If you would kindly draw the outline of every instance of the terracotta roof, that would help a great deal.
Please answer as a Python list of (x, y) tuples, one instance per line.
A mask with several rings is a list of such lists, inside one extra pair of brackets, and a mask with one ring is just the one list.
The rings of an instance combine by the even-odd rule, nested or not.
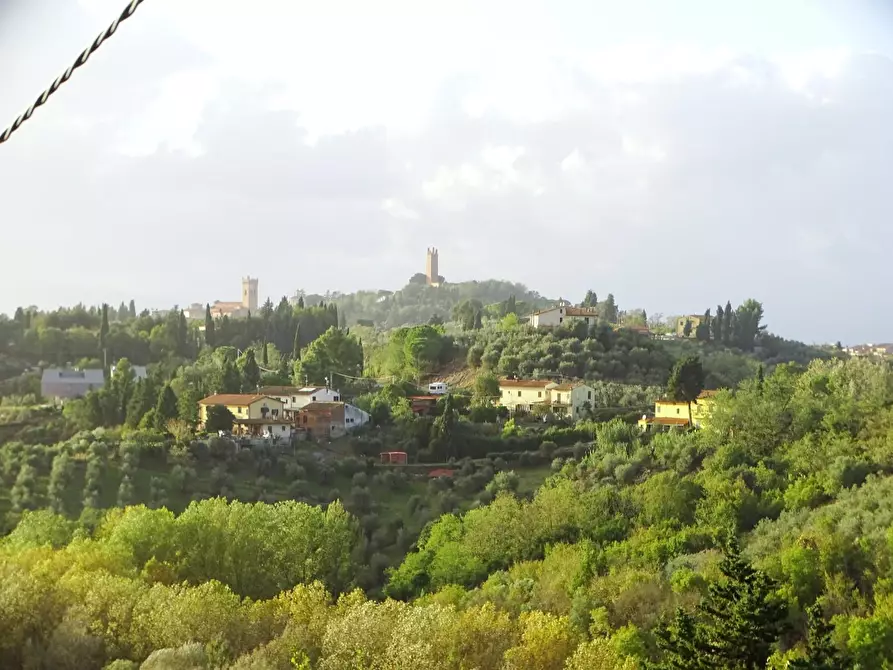
[(582, 382), (574, 381), (576, 382), (565, 382), (560, 384), (550, 389), (551, 391), (568, 392), (574, 389), (586, 385)]
[(504, 379), (499, 382), (500, 387), (531, 388), (544, 388), (549, 385), (555, 383), (549, 380), (518, 380)]
[(675, 401), (667, 399), (658, 399), (655, 404), (672, 405), (683, 405), (687, 407), (688, 403), (684, 401)]
[(198, 402), (202, 405), (218, 405), (241, 406), (247, 406), (261, 399), (268, 399), (280, 402), (277, 398), (273, 398), (264, 394), (217, 394), (204, 398)]
[(719, 390), (704, 390), (699, 394), (698, 399), (702, 399), (715, 397), (719, 392)]
[(452, 477), (454, 473), (454, 470), (440, 468), (442, 469), (435, 469), (429, 472), (428, 476), (433, 478), (440, 477)]
[(598, 311), (592, 308), (570, 307), (565, 307), (565, 313), (567, 316), (571, 316), (586, 317), (584, 316), (597, 317), (598, 315)]
[(301, 387), (293, 386), (266, 386), (260, 388), (259, 392), (266, 395), (296, 395), (301, 391)]
[(434, 395), (415, 395), (406, 397), (410, 400), (433, 400), (437, 401), (444, 396)]

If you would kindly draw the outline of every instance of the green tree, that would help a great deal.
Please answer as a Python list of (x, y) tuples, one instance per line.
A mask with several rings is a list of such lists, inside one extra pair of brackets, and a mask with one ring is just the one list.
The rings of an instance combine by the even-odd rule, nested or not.
[(222, 365), (218, 393), (228, 394), (241, 393), (242, 380), (241, 376), (234, 362), (226, 358)]
[(323, 384), (332, 372), (350, 377), (362, 375), (363, 357), (362, 345), (355, 337), (331, 326), (325, 333), (311, 343), (304, 352), (302, 359), (294, 363), (293, 377), (296, 384), (303, 385), (305, 376), (309, 384)]
[(99, 354), (104, 367), (107, 362), (107, 353), (109, 330), (108, 304), (104, 303), (103, 302), (101, 310), (101, 322), (99, 334)]
[(129, 303), (128, 310), (129, 316), (131, 319), (135, 319), (137, 315), (135, 302), (132, 298)]
[(178, 418), (178, 407), (177, 398), (170, 384), (166, 383), (160, 390), (155, 408), (154, 425), (155, 429), (161, 431), (165, 431), (168, 421)]
[(239, 364), (242, 382), (241, 386), (243, 391), (253, 392), (256, 391), (259, 385), (261, 375), (260, 370), (255, 358), (255, 354), (253, 349), (249, 348), (240, 358)]
[(724, 314), (723, 308), (719, 305), (717, 305), (716, 315), (713, 317), (712, 324), (712, 338), (714, 342), (719, 343), (723, 342), (723, 336)]
[(301, 338), (300, 321), (296, 326), (293, 340), (293, 344), (292, 357), (294, 361), (300, 361), (301, 357), (301, 343), (300, 336)]
[(210, 310), (210, 305), (206, 303), (205, 322), (205, 331), (204, 336), (206, 345), (213, 349), (216, 343), (215, 332), (215, 323)]
[(137, 380), (126, 409), (125, 423), (128, 427), (135, 428), (139, 425), (142, 419), (154, 406), (157, 399), (157, 393), (151, 378)]
[(609, 293), (605, 301), (602, 306), (602, 318), (603, 318), (610, 323), (616, 323), (619, 315), (619, 310), (614, 297), (612, 293)]
[(682, 359), (677, 360), (672, 370), (668, 381), (667, 390), (668, 398), (676, 402), (686, 402), (688, 405), (690, 425), (692, 420), (691, 411), (691, 404), (700, 394), (704, 387), (705, 375), (699, 356), (689, 356)]
[(826, 621), (820, 604), (816, 603), (806, 609), (808, 621), (808, 633), (805, 658), (791, 660), (788, 666), (791, 670), (845, 670), (850, 667), (840, 652), (834, 645), (831, 638), (833, 627)]
[(727, 346), (731, 344), (733, 339), (733, 323), (732, 325), (733, 313), (731, 303), (732, 302), (728, 301), (727, 302), (723, 315), (722, 342)]
[(229, 409), (222, 405), (212, 405), (206, 411), (206, 420), (204, 428), (207, 432), (231, 431), (234, 425), (235, 417)]
[(499, 382), (496, 376), (489, 372), (481, 372), (475, 377), (473, 397), (475, 404), (480, 405), (489, 405), (493, 403), (494, 399), (498, 398), (500, 394)]
[(707, 597), (698, 607), (695, 618), (679, 610), (673, 622), (659, 626), (655, 632), (658, 646), (663, 653), (663, 661), (654, 667), (668, 669), (690, 669), (724, 668), (739, 670), (761, 670), (765, 668), (773, 647), (787, 627), (785, 603), (777, 594), (775, 582), (764, 573), (754, 569), (742, 558), (737, 540), (732, 534), (724, 545), (724, 556), (719, 567), (724, 578), (709, 585)]
[(683, 332), (683, 336), (687, 338), (690, 337), (692, 330), (692, 323), (690, 319), (686, 318), (684, 325)]
[(746, 351), (753, 351), (757, 338), (765, 331), (766, 326), (762, 325), (763, 307), (761, 303), (752, 299), (748, 299), (735, 311), (735, 338), (737, 346)]
[(710, 340), (710, 336), (712, 321), (711, 310), (707, 309), (705, 312), (703, 317), (696, 329), (696, 339), (706, 342)]

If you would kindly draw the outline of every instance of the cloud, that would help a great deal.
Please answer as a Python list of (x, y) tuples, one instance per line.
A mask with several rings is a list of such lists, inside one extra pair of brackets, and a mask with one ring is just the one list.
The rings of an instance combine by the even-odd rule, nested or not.
[(5, 269), (20, 290), (0, 308), (11, 311), (17, 303), (117, 302), (134, 296), (142, 306), (226, 299), (244, 273), (261, 277), (261, 292), (276, 298), (299, 284), (311, 290), (395, 287), (423, 267), (425, 247), (440, 248), (442, 273), (450, 280), (495, 277), (521, 281), (545, 294), (572, 298), (590, 288), (615, 294), (622, 307), (645, 307), (651, 312), (682, 313), (752, 297), (763, 299), (772, 330), (810, 340), (879, 340), (891, 325), (870, 288), (890, 283), (884, 251), (893, 240), (893, 210), (885, 178), (893, 167), (893, 63), (881, 56), (803, 58), (793, 67), (774, 59), (723, 53), (704, 63), (684, 49), (663, 61), (663, 70), (654, 76), (635, 58), (614, 77), (584, 60), (552, 60), (500, 87), (492, 86), (495, 71), (461, 72), (428, 84), (422, 97), (431, 101), (421, 124), (388, 123), (385, 106), (364, 115), (363, 101), (374, 96), (371, 84), (354, 95), (340, 87), (327, 102), (335, 118), (327, 131), (317, 94), (295, 95), (295, 84), (261, 76), (248, 85), (240, 72), (224, 74), (207, 45), (153, 27), (152, 50), (176, 55), (140, 60), (135, 50), (150, 46), (136, 25), (108, 59), (91, 62), (64, 101), (52, 100), (0, 153), (5, 243), (16, 257)]

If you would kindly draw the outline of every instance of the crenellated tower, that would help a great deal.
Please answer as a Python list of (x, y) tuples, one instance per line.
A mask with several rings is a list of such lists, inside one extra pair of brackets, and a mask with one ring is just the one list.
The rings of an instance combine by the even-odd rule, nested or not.
[(437, 248), (431, 248), (427, 249), (426, 266), (426, 279), (428, 285), (435, 285), (439, 284), (438, 252)]
[(242, 279), (242, 306), (248, 309), (252, 315), (256, 315), (258, 308), (258, 279), (249, 276)]

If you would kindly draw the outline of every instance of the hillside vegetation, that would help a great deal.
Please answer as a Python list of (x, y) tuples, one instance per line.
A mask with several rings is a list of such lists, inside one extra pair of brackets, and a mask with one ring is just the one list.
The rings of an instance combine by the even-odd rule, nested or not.
[[(187, 470), (207, 461), (225, 475), (208, 494), (248, 493), (224, 479), (243, 468), (279, 470), (284, 455), (235, 453), (220, 439), (203, 449), (95, 434), (50, 447), (3, 446), (3, 472), (18, 525), (0, 544), (0, 629), (0, 663), (3, 667), (154, 668), (465, 668), (544, 669), (625, 668), (881, 668), (893, 658), (893, 619), (889, 614), (891, 489), (893, 458), (893, 372), (887, 364), (854, 360), (813, 362), (803, 373), (786, 364), (718, 395), (709, 424), (701, 431), (643, 435), (620, 420), (593, 424), (581, 448), (562, 449), (543, 432), (538, 453), (552, 459), (551, 475), (533, 496), (519, 495), (520, 480), (505, 461), (466, 465), (461, 477), (477, 503), (447, 512), (410, 537), (383, 501), (373, 519), (362, 507), (365, 487), (415, 487), (411, 479), (387, 485), (388, 471), (356, 470), (344, 505), (333, 500), (317, 506), (320, 472), (306, 467), (312, 457), (292, 455), (293, 500), (270, 504), (260, 485), (257, 502), (197, 499), (176, 514), (159, 506), (173, 500), (174, 479), (149, 484), (151, 505), (104, 511), (107, 463), (131, 472), (138, 461)], [(405, 418), (406, 435), (426, 425), (431, 440), (460, 445), (470, 419), (456, 416), (448, 401), (436, 420)], [(459, 481), (424, 484), (440, 502), (461, 494)], [(388, 567), (384, 599), (376, 597), (374, 572)], [(116, 503), (125, 504), (133, 494), (121, 476)], [(384, 553), (399, 547), (405, 558), (394, 562)], [(69, 493), (84, 476), (78, 505)]]

